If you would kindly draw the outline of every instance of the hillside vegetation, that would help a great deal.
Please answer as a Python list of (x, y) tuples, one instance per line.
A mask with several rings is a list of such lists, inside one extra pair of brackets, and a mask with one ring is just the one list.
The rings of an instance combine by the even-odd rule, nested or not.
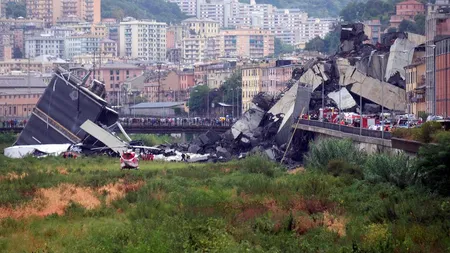
[(153, 0), (149, 1), (143, 0), (104, 0), (101, 2), (102, 14), (102, 18), (115, 18), (119, 20), (125, 17), (133, 17), (139, 19), (153, 19), (162, 22), (173, 23), (177, 23), (188, 17), (183, 13), (181, 11), (177, 4), (168, 2), (163, 0)]

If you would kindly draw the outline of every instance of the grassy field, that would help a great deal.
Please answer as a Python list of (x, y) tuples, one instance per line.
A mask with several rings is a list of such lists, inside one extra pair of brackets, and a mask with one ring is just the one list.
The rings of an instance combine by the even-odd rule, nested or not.
[[(450, 252), (450, 199), (430, 193), (419, 186), (399, 186), (393, 183), (366, 179), (345, 164), (333, 163), (335, 167), (343, 168), (338, 173), (322, 170), (307, 167), (288, 172), (276, 164), (258, 156), (222, 164), (195, 164), (152, 162), (142, 162), (140, 171), (121, 171), (117, 159), (106, 157), (82, 158), (74, 160), (52, 157), (41, 159), (30, 158), (13, 160), (0, 156), (0, 251), (5, 252), (361, 252)], [(314, 159), (320, 150), (315, 149), (308, 159)]]

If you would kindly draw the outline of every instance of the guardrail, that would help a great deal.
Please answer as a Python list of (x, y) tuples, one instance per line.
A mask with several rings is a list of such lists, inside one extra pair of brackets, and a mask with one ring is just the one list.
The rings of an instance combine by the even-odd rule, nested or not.
[(300, 119), (299, 124), (307, 125), (317, 127), (333, 130), (342, 132), (350, 134), (365, 136), (366, 137), (379, 138), (381, 139), (384, 134), (384, 140), (385, 139), (389, 140), (393, 137), (392, 136), (391, 132), (386, 132), (382, 133), (381, 131), (365, 129), (365, 128), (361, 129), (358, 127), (354, 127), (336, 124), (331, 123), (312, 120)]

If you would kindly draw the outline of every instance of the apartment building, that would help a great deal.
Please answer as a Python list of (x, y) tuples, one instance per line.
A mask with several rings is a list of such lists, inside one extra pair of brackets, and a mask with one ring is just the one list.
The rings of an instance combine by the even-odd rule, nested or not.
[(110, 55), (114, 57), (118, 56), (117, 55), (117, 44), (115, 41), (108, 39), (104, 39), (100, 41), (100, 53), (103, 55)]
[(179, 7), (182, 12), (189, 16), (196, 16), (197, 14), (197, 2), (200, 0), (168, 0), (168, 2), (176, 3)]
[(59, 0), (25, 0), (27, 14), (27, 18), (38, 19), (43, 20), (46, 26), (48, 27), (55, 24), (58, 19), (62, 16), (62, 2)]
[(295, 30), (297, 34), (296, 35), (295, 44), (302, 44), (307, 42), (317, 37), (324, 38), (328, 33), (332, 31), (337, 23), (337, 19), (331, 18), (328, 19), (308, 18), (306, 22), (300, 24), (298, 30)]
[(262, 70), (260, 66), (252, 66), (250, 67), (246, 67), (242, 68), (242, 101), (242, 111), (244, 112), (250, 109), (251, 102), (254, 96), (261, 92), (262, 76)]
[(426, 92), (425, 85), (425, 60), (423, 56), (422, 58), (412, 64), (405, 67), (406, 74), (406, 78), (405, 80), (406, 84), (407, 104), (407, 113), (410, 114), (419, 115), (420, 112), (426, 112), (426, 104), (425, 97), (426, 99), (425, 92)]
[(125, 57), (150, 61), (164, 61), (166, 57), (166, 23), (158, 22), (151, 20), (131, 20), (129, 21), (121, 22), (119, 30), (120, 44), (120, 56)]
[(425, 8), (424, 4), (415, 0), (405, 0), (407, 1), (403, 1), (396, 4), (396, 14), (391, 16), (390, 21), (390, 23), (392, 27), (398, 27), (403, 20), (414, 20), (414, 17), (419, 14), (424, 14), (425, 12)]
[(99, 23), (101, 20), (101, 0), (62, 0), (62, 17), (76, 16), (80, 19), (84, 20), (91, 23)]
[(102, 37), (88, 34), (84, 35), (80, 35), (72, 36), (65, 38), (64, 43), (65, 53), (64, 57), (67, 59), (71, 59), (75, 56), (79, 55), (92, 54), (95, 52), (96, 54), (100, 54), (101, 42), (103, 39)]
[(235, 30), (224, 30), (220, 32), (220, 55), (223, 57), (234, 57), (257, 58), (262, 58), (274, 54), (274, 37), (272, 32), (266, 30), (260, 29), (237, 29)]
[(167, 28), (166, 37), (166, 48), (169, 49), (181, 48), (182, 44), (183, 34), (184, 36), (183, 26), (179, 25), (173, 25), (175, 26), (170, 26)]
[(381, 28), (381, 24), (380, 20), (368, 20), (363, 22), (364, 26), (364, 31), (365, 33), (368, 37), (370, 41), (370, 43), (374, 45), (380, 42), (381, 42), (381, 35), (382, 33)]
[(13, 41), (12, 43), (13, 34), (10, 32), (1, 32), (0, 35), (0, 61), (8, 60), (12, 59), (12, 49)]
[(27, 58), (31, 57), (32, 58), (42, 55), (50, 55), (62, 58), (64, 57), (64, 43), (65, 39), (61, 37), (54, 37), (50, 35), (46, 34), (45, 35), (29, 37), (25, 39), (25, 57)]
[(48, 29), (44, 29), (44, 33), (56, 37), (60, 37), (65, 38), (71, 36), (75, 33), (75, 30), (73, 28), (62, 26), (52, 26), (52, 27)]
[(436, 70), (435, 76), (436, 80), (436, 114), (448, 118), (450, 111), (450, 49), (450, 35), (445, 38), (439, 39), (436, 43), (436, 60), (435, 64)]
[(425, 31), (426, 39), (426, 76), (425, 81), (426, 79), (426, 112), (432, 114), (436, 114), (436, 82), (435, 71), (436, 49), (435, 40), (450, 35), (450, 0), (436, 0), (435, 4), (427, 4), (426, 27)]
[(182, 20), (182, 24), (184, 31), (185, 36), (182, 41), (182, 57), (184, 62), (192, 64), (200, 62), (206, 61), (208, 56), (207, 54), (209, 50), (216, 50), (214, 49), (208, 49), (208, 44), (210, 40), (217, 38), (219, 31), (219, 23), (210, 19), (206, 19), (190, 18), (183, 21)]
[(47, 73), (51, 73), (56, 66), (62, 63), (61, 59), (53, 57), (53, 58), (48, 56), (44, 57), (45, 56), (41, 56), (30, 60), (26, 59), (11, 59), (3, 61), (0, 61), (0, 75), (10, 75), (14, 72), (28, 73), (29, 70), (32, 73), (40, 73), (42, 74)]

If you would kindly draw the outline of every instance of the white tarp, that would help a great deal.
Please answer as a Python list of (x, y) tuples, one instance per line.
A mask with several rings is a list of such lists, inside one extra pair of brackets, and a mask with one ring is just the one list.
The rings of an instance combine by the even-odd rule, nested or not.
[(385, 81), (389, 80), (390, 77), (394, 75), (398, 72), (405, 81), (405, 71), (404, 67), (411, 64), (414, 52), (413, 52), (415, 47), (415, 43), (407, 39), (396, 39), (394, 43), (390, 48), (389, 57), (386, 69), (385, 77)]
[(56, 156), (68, 150), (71, 145), (72, 144), (41, 144), (39, 145), (26, 145), (14, 146), (6, 148), (5, 147), (4, 154), (5, 156), (11, 158), (22, 158), (26, 156), (30, 155), (37, 151), (48, 154), (49, 155), (54, 155)]
[(355, 101), (351, 95), (346, 88), (342, 88), (338, 91), (334, 92), (330, 92), (328, 95), (328, 97), (335, 101), (339, 109), (343, 110), (352, 108), (357, 105)]

